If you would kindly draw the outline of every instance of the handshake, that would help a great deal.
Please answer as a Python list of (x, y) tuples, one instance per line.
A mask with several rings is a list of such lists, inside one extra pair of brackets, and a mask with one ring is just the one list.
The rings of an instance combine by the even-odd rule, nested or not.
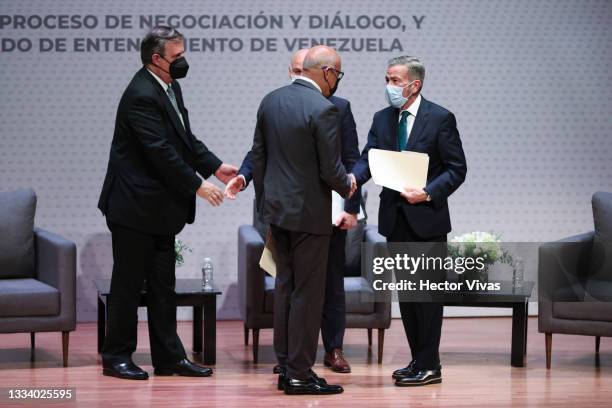
[[(238, 193), (243, 190), (246, 186), (244, 176), (238, 175), (229, 180), (227, 184), (225, 190), (225, 196), (230, 199), (235, 199)], [(348, 176), (351, 182), (351, 187), (350, 192), (348, 198), (351, 198), (357, 189), (357, 184), (355, 176), (351, 172)]]
[[(198, 196), (204, 199), (214, 206), (218, 206), (222, 203), (224, 198), (223, 193), (217, 186), (205, 180), (203, 180), (201, 185), (196, 192)], [(226, 184), (236, 178), (239, 169), (235, 166), (223, 163), (216, 171), (214, 174), (217, 179), (223, 183)]]

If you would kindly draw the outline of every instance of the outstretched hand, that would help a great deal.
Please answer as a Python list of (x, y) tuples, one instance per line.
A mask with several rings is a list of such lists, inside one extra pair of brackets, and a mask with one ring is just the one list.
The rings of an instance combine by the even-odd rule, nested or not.
[(241, 176), (236, 176), (229, 181), (226, 186), (225, 191), (225, 196), (233, 201), (236, 197), (236, 196), (245, 186), (244, 178)]
[(233, 178), (237, 175), (239, 169), (235, 166), (223, 163), (219, 167), (214, 174), (217, 179), (223, 183), (226, 184)]
[(223, 201), (223, 193), (218, 187), (211, 183), (205, 180), (203, 180), (202, 184), (198, 189), (196, 193), (198, 196), (204, 199), (214, 206), (219, 206)]

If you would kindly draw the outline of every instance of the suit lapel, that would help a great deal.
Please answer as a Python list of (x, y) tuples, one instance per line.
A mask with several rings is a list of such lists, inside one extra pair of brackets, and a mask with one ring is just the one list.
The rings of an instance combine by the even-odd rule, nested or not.
[(399, 110), (394, 108), (389, 110), (388, 125), (390, 130), (390, 134), (392, 139), (390, 144), (394, 149), (395, 151), (399, 151), (398, 130), (399, 132)]
[(416, 118), (411, 130), (406, 148), (405, 150), (412, 150), (415, 145), (417, 140), (420, 138), (427, 123), (429, 114), (429, 102), (423, 98), (421, 98), (421, 102), (417, 114)]
[[(166, 92), (152, 75), (144, 68), (143, 68), (146, 72), (147, 76), (156, 89), (161, 100), (171, 119), (171, 121), (174, 127), (183, 141), (189, 149), (193, 149), (186, 131), (181, 122), (177, 112), (172, 105), (168, 96)], [(177, 97), (177, 105), (179, 105), (180, 110), (180, 105)], [(185, 126), (188, 124), (185, 122)], [(175, 95), (176, 97), (176, 90)]]

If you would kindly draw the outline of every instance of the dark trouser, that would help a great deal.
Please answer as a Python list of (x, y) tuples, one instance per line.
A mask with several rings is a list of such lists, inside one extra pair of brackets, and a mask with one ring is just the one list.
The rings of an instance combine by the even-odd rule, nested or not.
[[(416, 368), (431, 369), (436, 369), (440, 361), (439, 354), (443, 312), (443, 302), (405, 302), (400, 301), (399, 304), (402, 321), (412, 354), (412, 358), (416, 363)], [(387, 242), (447, 242), (446, 235), (424, 239), (416, 235), (406, 220), (404, 213), (398, 208), (397, 220), (392, 234), (387, 238)]]
[(346, 309), (344, 285), (345, 257), (345, 247), (347, 231), (334, 227), (330, 242), (326, 278), (325, 294), (322, 318), (321, 332), (324, 346), (327, 353), (336, 348), (342, 349), (343, 345), (343, 341), (346, 325)]
[(146, 277), (147, 305), (147, 313), (152, 362), (155, 367), (171, 365), (185, 358), (185, 351), (176, 331), (175, 270), (174, 236), (153, 235), (136, 231), (108, 222), (112, 237), (113, 259), (114, 260), (110, 292), (108, 298), (108, 322), (106, 339), (102, 351), (102, 360), (107, 361), (130, 359), (137, 346), (137, 328), (138, 318), (137, 311), (143, 283)]
[(325, 278), (330, 239), (329, 235), (315, 235), (303, 232), (290, 231), (271, 225), (271, 231), (275, 246), (275, 256), (277, 275), (275, 281), (274, 308), (274, 347), (279, 365), (286, 368), (289, 377), (303, 380), (309, 378), (309, 371), (315, 362), (325, 289)]

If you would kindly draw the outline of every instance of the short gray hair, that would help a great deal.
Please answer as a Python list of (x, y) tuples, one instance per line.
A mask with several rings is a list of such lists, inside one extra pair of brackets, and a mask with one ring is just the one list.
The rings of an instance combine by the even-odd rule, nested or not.
[(407, 69), (410, 76), (412, 80), (417, 80), (417, 79), (421, 81), (421, 89), (425, 78), (425, 67), (418, 58), (411, 56), (398, 56), (400, 57), (391, 58), (388, 62), (388, 67), (399, 65), (404, 65)]
[(168, 26), (156, 26), (149, 31), (141, 42), (140, 52), (141, 50), (141, 60), (144, 66), (152, 62), (152, 54), (158, 54), (164, 57), (165, 44), (169, 41), (183, 41), (184, 37), (179, 31), (172, 27)]

